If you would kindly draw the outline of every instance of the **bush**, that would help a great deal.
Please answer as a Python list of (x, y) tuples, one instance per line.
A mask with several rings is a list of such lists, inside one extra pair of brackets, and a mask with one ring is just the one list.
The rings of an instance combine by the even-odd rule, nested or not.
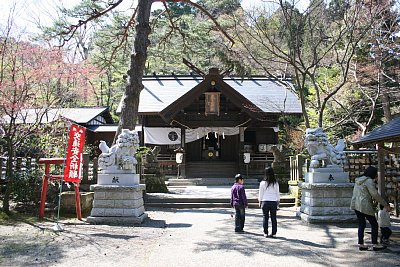
[(12, 189), (12, 196), (15, 201), (25, 203), (23, 204), (32, 203), (38, 203), (40, 199), (43, 171), (39, 169), (28, 169), (24, 171), (16, 172), (13, 180)]

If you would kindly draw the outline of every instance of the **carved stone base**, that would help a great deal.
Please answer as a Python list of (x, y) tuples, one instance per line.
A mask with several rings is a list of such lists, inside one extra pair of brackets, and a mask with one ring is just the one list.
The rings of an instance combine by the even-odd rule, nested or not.
[(310, 168), (310, 171), (306, 173), (305, 174), (304, 178), (306, 183), (348, 183), (349, 181), (349, 174), (348, 172), (344, 172), (342, 168), (337, 166), (330, 166), (332, 167), (327, 166), (329, 167), (319, 168)]
[(128, 186), (139, 185), (139, 174), (119, 172), (121, 173), (99, 173), (98, 176), (98, 185), (124, 185)]
[(134, 224), (141, 223), (148, 216), (145, 212), (143, 198), (143, 191), (146, 189), (144, 184), (130, 186), (108, 185), (100, 185), (92, 185), (90, 189), (94, 191), (94, 199), (91, 214), (87, 219), (87, 222), (95, 224)]
[(299, 183), (299, 186), (302, 191), (301, 204), (300, 210), (297, 214), (302, 220), (311, 223), (324, 223), (329, 222), (333, 223), (340, 222), (346, 222), (355, 221), (356, 217), (354, 212), (350, 207), (351, 198), (354, 184), (350, 183), (316, 183), (312, 184), (308, 183)]

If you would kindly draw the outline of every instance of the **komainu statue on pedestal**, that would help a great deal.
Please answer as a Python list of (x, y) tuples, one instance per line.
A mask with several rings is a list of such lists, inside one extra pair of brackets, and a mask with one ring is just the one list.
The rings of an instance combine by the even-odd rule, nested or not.
[(329, 142), (327, 136), (324, 132), (322, 128), (307, 128), (305, 136), (305, 145), (311, 157), (310, 168), (316, 168), (320, 167), (319, 160), (324, 160), (327, 166), (333, 166), (337, 165), (342, 167), (346, 160), (346, 157), (343, 151), (345, 147), (345, 141), (341, 138), (335, 148)]
[(117, 140), (115, 145), (113, 145), (110, 149), (104, 141), (100, 141), (99, 149), (103, 152), (99, 157), (98, 162), (99, 168), (106, 170), (135, 170), (135, 165), (138, 163), (135, 157), (136, 151), (139, 146), (139, 138), (137, 132), (133, 131), (129, 131), (128, 129), (123, 129)]

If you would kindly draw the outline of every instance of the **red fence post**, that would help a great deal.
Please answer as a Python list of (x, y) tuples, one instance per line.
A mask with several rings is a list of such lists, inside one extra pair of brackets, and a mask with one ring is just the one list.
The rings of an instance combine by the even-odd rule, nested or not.
[[(41, 199), (40, 206), (40, 210), (39, 217), (42, 219), (44, 216), (45, 204), (46, 200), (46, 196), (48, 185), (49, 176), (50, 172), (50, 164), (46, 163), (45, 164), (45, 172), (43, 176), (42, 186)], [(39, 162), (40, 164), (40, 161)]]

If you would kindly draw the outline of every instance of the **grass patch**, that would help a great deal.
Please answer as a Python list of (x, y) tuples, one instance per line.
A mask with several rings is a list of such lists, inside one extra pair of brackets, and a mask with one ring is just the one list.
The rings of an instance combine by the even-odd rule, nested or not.
[(9, 219), (9, 215), (8, 215), (2, 211), (0, 211), (0, 224), (2, 224)]
[(9, 211), (11, 212), (9, 214), (3, 213), (5, 212), (0, 211), (0, 224), (3, 225), (15, 225), (21, 223), (33, 224), (38, 222), (39, 221), (38, 217), (31, 214), (26, 214), (13, 211)]

